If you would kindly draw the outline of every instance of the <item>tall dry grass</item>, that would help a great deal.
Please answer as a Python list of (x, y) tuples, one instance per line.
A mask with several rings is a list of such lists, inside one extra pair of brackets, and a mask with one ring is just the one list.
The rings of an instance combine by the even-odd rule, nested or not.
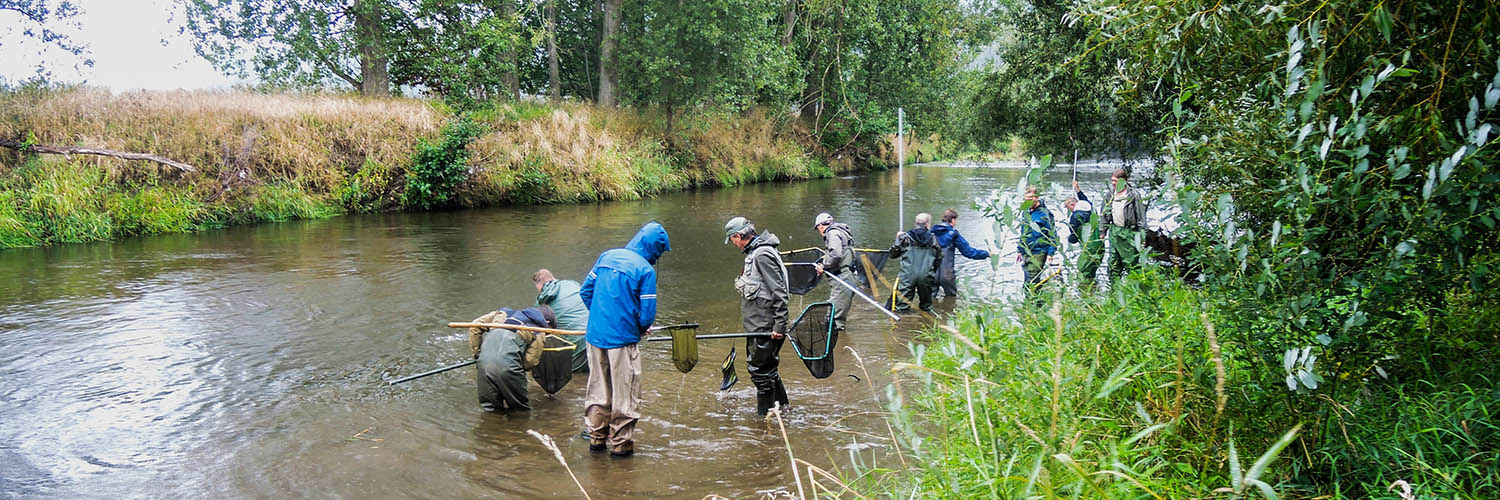
[[(331, 95), (271, 95), (241, 92), (110, 92), (99, 88), (0, 92), (0, 137), (59, 146), (79, 146), (156, 154), (196, 166), (197, 172), (182, 172), (152, 163), (93, 156), (66, 158), (0, 150), (0, 241), (7, 247), (102, 239), (121, 235), (184, 231), (232, 224), (400, 209), (418, 141), (436, 142), (454, 114), (439, 102), (416, 99), (376, 99)], [(769, 112), (728, 113), (706, 110), (678, 114), (671, 120), (657, 110), (600, 108), (580, 103), (549, 104), (522, 102), (496, 105), (469, 117), (487, 130), (468, 146), (467, 174), (449, 197), (462, 207), (640, 198), (685, 188), (825, 177), (858, 167), (848, 160), (827, 161), (817, 156), (796, 122)], [(40, 201), (53, 197), (55, 170), (70, 177), (99, 177), (104, 193), (132, 203), (89, 203), (87, 212), (61, 218)], [(57, 220), (96, 220), (83, 233), (57, 226)], [(171, 221), (151, 220), (159, 207), (172, 207)]]

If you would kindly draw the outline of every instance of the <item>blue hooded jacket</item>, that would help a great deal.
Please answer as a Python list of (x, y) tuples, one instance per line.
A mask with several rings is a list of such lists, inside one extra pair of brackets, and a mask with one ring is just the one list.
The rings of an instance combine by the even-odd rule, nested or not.
[(657, 278), (653, 266), (662, 254), (670, 250), (668, 234), (659, 223), (652, 221), (644, 225), (625, 247), (608, 250), (601, 254), (587, 276), (580, 291), (580, 297), (589, 309), (586, 338), (589, 344), (602, 349), (611, 349), (637, 343), (655, 321), (657, 306)]
[(1021, 254), (1029, 256), (1043, 254), (1050, 256), (1055, 254), (1057, 241), (1052, 214), (1042, 202), (1038, 201), (1035, 207), (1023, 215), (1025, 219), (1021, 221), (1020, 232), (1022, 236), (1018, 249)]
[(937, 239), (939, 245), (944, 251), (944, 259), (952, 259), (953, 250), (955, 249), (965, 257), (971, 259), (986, 259), (990, 257), (988, 251), (971, 247), (963, 236), (950, 224), (936, 224), (930, 230)]

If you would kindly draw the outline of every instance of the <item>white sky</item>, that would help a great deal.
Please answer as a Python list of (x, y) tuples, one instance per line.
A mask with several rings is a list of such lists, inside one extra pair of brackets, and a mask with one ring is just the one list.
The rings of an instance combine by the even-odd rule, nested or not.
[(72, 0), (81, 12), (76, 18), (78, 28), (57, 26), (75, 42), (87, 45), (87, 53), (95, 62), (93, 67), (82, 66), (82, 58), (54, 48), (39, 51), (44, 46), (21, 33), (27, 25), (16, 13), (0, 11), (0, 75), (12, 82), (33, 77), (39, 63), (50, 71), (55, 81), (76, 83), (81, 82), (118, 91), (141, 89), (163, 90), (228, 88), (237, 81), (213, 69), (209, 63), (194, 54), (191, 35), (178, 32), (185, 22), (182, 8), (171, 0)]

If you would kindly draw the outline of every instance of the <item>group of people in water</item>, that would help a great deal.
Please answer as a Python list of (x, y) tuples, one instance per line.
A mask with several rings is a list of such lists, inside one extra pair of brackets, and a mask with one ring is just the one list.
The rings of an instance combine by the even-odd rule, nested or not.
[[(630, 457), (635, 451), (633, 435), (641, 394), (641, 363), (638, 345), (655, 322), (657, 310), (656, 263), (671, 247), (666, 229), (654, 220), (643, 225), (625, 246), (602, 252), (582, 282), (558, 279), (544, 268), (532, 275), (538, 294), (535, 307), (519, 310), (503, 308), (478, 317), (475, 323), (492, 323), (587, 332), (582, 335), (559, 335), (574, 346), (571, 355), (572, 371), (588, 373), (583, 415), (591, 451), (618, 457)], [(733, 284), (739, 296), (743, 331), (770, 334), (746, 339), (747, 369), (756, 391), (756, 412), (761, 415), (789, 403), (779, 372), (779, 356), (789, 328), (789, 279), (776, 234), (758, 229), (750, 219), (737, 215), (724, 224), (725, 244), (732, 244), (744, 254), (742, 271)], [(926, 212), (916, 215), (913, 228), (899, 232), (887, 252), (902, 262), (890, 309), (908, 312), (912, 306), (930, 312), (935, 293), (956, 294), (954, 260), (959, 255), (972, 259), (989, 259), (989, 251), (973, 248), (953, 226), (958, 213), (949, 208), (935, 226)], [(1098, 218), (1087, 196), (1073, 183), (1075, 195), (1064, 202), (1068, 212), (1069, 242), (1082, 245), (1076, 268), (1090, 287), (1101, 260), (1108, 258), (1112, 276), (1133, 265), (1146, 217), (1142, 198), (1128, 183), (1128, 171), (1118, 170), (1111, 179), (1111, 187)], [(529, 410), (525, 372), (539, 364), (546, 334), (503, 328), (470, 328), (470, 342), (478, 367), (479, 400), (486, 411)], [(1027, 293), (1032, 294), (1051, 276), (1043, 276), (1048, 258), (1058, 253), (1059, 242), (1051, 213), (1032, 187), (1023, 200), (1017, 260), (1022, 263)], [(824, 240), (821, 257), (815, 264), (815, 271), (838, 277), (845, 283), (857, 283), (853, 230), (826, 212), (814, 217), (814, 228)], [(831, 285), (829, 300), (833, 305), (832, 346), (845, 328), (854, 290)], [(1104, 240), (1111, 241), (1108, 255), (1104, 254)]]

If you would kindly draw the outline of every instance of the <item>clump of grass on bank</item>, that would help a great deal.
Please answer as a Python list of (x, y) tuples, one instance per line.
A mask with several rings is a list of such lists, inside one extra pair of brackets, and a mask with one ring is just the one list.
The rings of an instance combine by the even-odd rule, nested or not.
[(233, 92), (138, 92), (115, 94), (95, 88), (16, 91), (0, 95), (0, 137), (35, 140), (38, 144), (89, 147), (154, 154), (195, 165), (197, 172), (97, 156), (63, 157), (0, 151), (0, 248), (110, 239), (114, 237), (190, 231), (237, 224), (381, 211), (637, 199), (666, 191), (829, 176), (860, 167), (847, 159), (818, 158), (793, 119), (753, 110), (741, 114), (704, 110), (675, 115), (671, 125), (659, 110), (605, 109), (578, 103), (497, 103), (460, 117), (438, 101), (315, 95), (273, 95)]
[[(1398, 480), (1420, 498), (1491, 498), (1500, 493), (1500, 429), (1493, 423), (1500, 396), (1490, 376), (1466, 377), (1474, 384), (1350, 377), (1343, 392), (1291, 390), (1281, 382), (1282, 359), (1263, 360), (1252, 333), (1220, 329), (1231, 322), (1215, 316), (1214, 294), (1147, 273), (1101, 296), (1066, 301), (1053, 312), (1019, 305), (1015, 310), (980, 306), (953, 315), (952, 326), (931, 332), (914, 349), (912, 362), (896, 366), (902, 389), (891, 405), (906, 448), (920, 465), (890, 474), (863, 474), (865, 492), (928, 498), (1153, 498), (1272, 497), (1267, 491), (1294, 498), (1400, 498)], [(1328, 370), (1331, 379), (1351, 376)]]

